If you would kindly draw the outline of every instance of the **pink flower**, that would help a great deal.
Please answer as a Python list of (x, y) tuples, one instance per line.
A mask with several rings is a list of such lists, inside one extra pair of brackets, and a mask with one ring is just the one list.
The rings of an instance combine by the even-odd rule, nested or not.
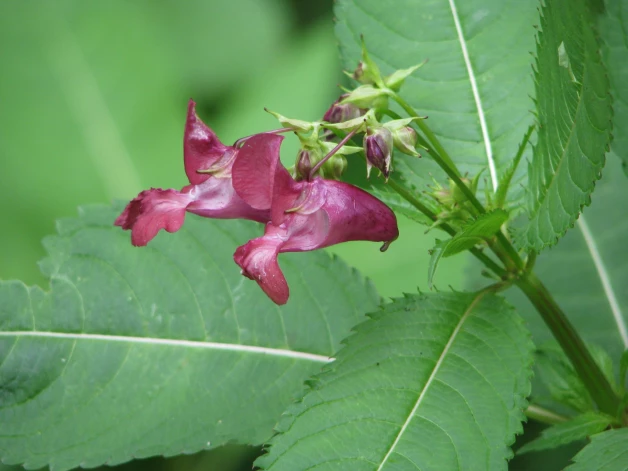
[[(164, 190), (155, 188), (143, 191), (129, 203), (121, 215), (116, 219), (115, 224), (126, 230), (132, 230), (132, 244), (138, 246), (143, 246), (156, 236), (161, 228), (174, 233), (180, 229), (184, 221), (186, 211), (206, 217), (227, 219), (232, 218), (248, 219), (260, 222), (269, 221), (269, 209), (255, 209), (240, 198), (233, 188), (231, 176), (232, 168), (239, 152), (236, 148), (222, 144), (213, 131), (202, 122), (195, 112), (195, 103), (190, 99), (184, 137), (184, 161), (186, 174), (191, 184), (178, 191), (171, 189)], [(199, 170), (210, 171), (206, 173), (199, 173)]]
[(278, 253), (309, 251), (348, 241), (360, 240), (384, 242), (384, 248), (399, 236), (395, 214), (381, 201), (362, 190), (346, 183), (318, 178), (308, 181), (295, 182), (279, 160), (279, 149), (283, 137), (269, 134), (259, 134), (248, 139), (240, 151), (232, 169), (233, 185), (237, 194), (253, 208), (270, 211), (271, 219), (266, 226), (264, 235), (251, 241), (235, 250), (234, 259), (241, 268), (244, 275), (256, 281), (268, 296), (277, 304), (285, 304), (289, 296), (289, 288), (277, 260)]

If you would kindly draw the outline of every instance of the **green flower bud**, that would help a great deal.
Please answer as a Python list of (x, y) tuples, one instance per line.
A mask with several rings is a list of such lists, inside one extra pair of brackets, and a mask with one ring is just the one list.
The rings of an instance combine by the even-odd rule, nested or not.
[(353, 104), (359, 108), (386, 109), (388, 108), (388, 96), (386, 91), (382, 89), (374, 87), (371, 85), (362, 85), (350, 92), (347, 97), (342, 100), (340, 104)]
[(393, 131), (393, 140), (395, 148), (404, 153), (413, 156), (421, 156), (415, 149), (418, 140), (418, 136), (416, 132), (412, 127), (408, 126), (403, 127)]
[[(450, 187), (452, 190), (452, 194), (454, 201), (458, 204), (463, 204), (469, 200), (462, 190), (454, 181), (450, 179), (449, 182)], [(475, 194), (476, 190), (474, 187), (473, 182), (467, 178), (461, 178), (462, 183), (466, 185), (470, 189), (473, 194)]]
[(385, 86), (379, 68), (375, 62), (371, 60), (371, 59), (366, 48), (363, 35), (361, 38), (362, 48), (362, 53), (361, 60), (352, 75), (352, 78), (362, 84), (369, 85), (376, 85), (381, 88)]
[(347, 167), (347, 161), (345, 157), (341, 155), (336, 154), (324, 163), (321, 169), (323, 173), (324, 178), (331, 179), (339, 180)]

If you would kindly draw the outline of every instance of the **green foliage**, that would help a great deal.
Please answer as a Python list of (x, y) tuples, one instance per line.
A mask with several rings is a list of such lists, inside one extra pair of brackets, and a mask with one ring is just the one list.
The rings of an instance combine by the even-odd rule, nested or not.
[[(533, 92), (529, 53), (534, 49), (534, 30), (532, 26), (537, 20), (537, 3), (514, 0), (426, 1), (397, 3), (378, 0), (340, 0), (336, 8), (337, 23), (336, 30), (345, 69), (355, 69), (360, 56), (360, 34), (364, 35), (369, 53), (385, 74), (411, 66), (425, 59), (430, 61), (407, 78), (400, 94), (413, 106), (419, 115), (429, 115), (428, 123), (463, 173), (473, 176), (494, 163), (496, 175), (486, 172), (488, 180), (499, 180), (509, 167), (522, 136), (532, 121), (530, 97)], [(430, 184), (432, 176), (439, 178), (442, 173), (428, 156), (420, 159), (396, 153), (394, 160), (394, 177), (410, 192), (418, 196)], [(396, 210), (416, 213), (415, 219), (422, 220), (418, 212), (387, 191), (379, 194)], [(520, 184), (524, 178), (524, 171), (519, 171), (513, 180), (513, 190), (509, 197), (511, 203), (522, 202), (523, 193)], [(456, 29), (456, 19), (461, 27)], [(527, 150), (523, 157), (530, 157)], [(463, 49), (468, 53), (466, 61)]]
[(530, 220), (520, 236), (522, 245), (537, 251), (554, 244), (575, 222), (583, 206), (590, 204), (590, 197), (604, 164), (610, 138), (612, 112), (608, 80), (600, 55), (587, 0), (555, 0), (546, 2), (542, 9), (535, 72), (538, 139), (528, 171), (529, 184), (528, 209)]
[(602, 41), (602, 54), (608, 73), (610, 88), (613, 99), (613, 121), (615, 130), (611, 149), (623, 162), (624, 171), (628, 171), (628, 133), (624, 132), (628, 125), (628, 38), (625, 33), (628, 22), (628, 3), (621, 0), (608, 0), (606, 4), (606, 10), (599, 18), (599, 31)]
[[(552, 400), (575, 411), (582, 412), (591, 411), (595, 409), (594, 403), (581, 380), (576, 373), (572, 365), (558, 346), (554, 345), (539, 349), (535, 353), (535, 378), (542, 382)], [(544, 402), (548, 400), (535, 388), (532, 393), (537, 401)]]
[(613, 422), (612, 418), (605, 415), (589, 412), (576, 417), (574, 419), (554, 425), (546, 429), (542, 432), (540, 437), (526, 444), (517, 451), (518, 454), (555, 448), (565, 445), (584, 439), (605, 429)]
[(292, 406), (276, 428), (281, 433), (271, 441), (270, 450), (255, 464), (272, 471), (287, 470), (324, 469), (381, 470), (506, 469), (514, 436), (521, 431), (522, 410), (530, 385), (532, 342), (518, 315), (500, 297), (485, 293), (410, 295), (394, 301), (359, 325), (336, 356), (336, 360), (309, 383), (311, 388), (302, 401)]
[(451, 239), (447, 241), (447, 245), (442, 256), (448, 257), (469, 249), (476, 245), (493, 237), (499, 230), (508, 218), (508, 213), (503, 210), (495, 210), (481, 215), (466, 225)]
[(503, 210), (499, 209), (481, 215), (468, 223), (452, 238), (444, 241), (437, 241), (436, 246), (432, 249), (432, 253), (428, 270), (428, 283), (431, 289), (433, 280), (438, 263), (442, 257), (448, 257), (472, 248), (476, 245), (486, 241), (495, 235), (495, 234), (508, 219), (508, 213)]
[(624, 471), (628, 470), (628, 448), (625, 443), (628, 443), (628, 428), (610, 430), (593, 436), (589, 445), (588, 445), (574, 457), (574, 464), (565, 469), (568, 471)]
[(622, 355), (620, 361), (620, 366), (619, 383), (621, 391), (625, 391), (626, 387), (625, 386), (628, 379), (628, 348)]
[[(556, 343), (551, 342), (537, 350), (535, 354), (535, 367), (538, 379), (547, 390), (552, 400), (577, 412), (587, 412), (596, 410), (595, 404), (585, 386), (565, 354)], [(613, 361), (603, 348), (593, 344), (586, 345), (596, 363), (613, 388), (619, 393), (615, 376)], [(540, 390), (534, 390), (535, 399), (544, 401), (543, 392), (539, 397)]]
[[(597, 185), (592, 204), (579, 218), (574, 229), (567, 234), (555, 248), (540, 255), (536, 261), (535, 272), (544, 283), (565, 312), (582, 337), (591, 344), (602, 346), (615, 362), (628, 346), (628, 291), (623, 288), (628, 280), (625, 268), (628, 263), (628, 253), (625, 249), (625, 238), (628, 231), (628, 206), (620, 202), (628, 201), (628, 187), (619, 163), (616, 159), (608, 159), (603, 177)], [(540, 345), (551, 339), (552, 335), (534, 308), (518, 293), (512, 292), (512, 300), (526, 319), (531, 330), (536, 344)]]
[(260, 225), (239, 221), (214, 221), (191, 216), (178, 234), (161, 234), (146, 248), (131, 247), (129, 234), (111, 225), (121, 209), (98, 206), (81, 210), (79, 218), (59, 221), (57, 235), (44, 240), (50, 256), (41, 263), (42, 272), (50, 278), (51, 292), (17, 282), (0, 283), (0, 422), (2, 426), (0, 453), (5, 463), (23, 463), (32, 469), (50, 463), (54, 470), (120, 463), (135, 457), (189, 453), (234, 441), (256, 445), (269, 438), (274, 423), (286, 406), (301, 395), (303, 380), (321, 368), (353, 326), (380, 301), (372, 287), (338, 260), (323, 253), (289, 254), (280, 260), (291, 286), (293, 299), (288, 306), (277, 307), (250, 281), (243, 277), (231, 259), (235, 247), (262, 231)]

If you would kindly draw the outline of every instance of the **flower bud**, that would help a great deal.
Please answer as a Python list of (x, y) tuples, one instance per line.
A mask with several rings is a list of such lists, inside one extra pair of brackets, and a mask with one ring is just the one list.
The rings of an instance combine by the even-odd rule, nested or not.
[(345, 157), (341, 155), (336, 154), (323, 164), (322, 168), (323, 172), (324, 178), (328, 179), (332, 179), (339, 180), (346, 169), (347, 165), (347, 161)]
[(323, 120), (332, 123), (340, 123), (363, 116), (367, 110), (359, 107), (351, 103), (340, 103), (350, 95), (346, 94), (342, 94), (331, 106), (324, 115)]
[(352, 104), (359, 108), (363, 108), (384, 109), (388, 108), (388, 96), (385, 90), (368, 85), (362, 85), (350, 92), (341, 102), (343, 104)]
[[(454, 181), (450, 179), (450, 187), (452, 190), (452, 194), (454, 201), (458, 204), (464, 204), (468, 199), (463, 191)], [(459, 179), (470, 189), (473, 194), (475, 194), (476, 190), (474, 187), (473, 182), (467, 178), (463, 177)]]
[(392, 132), (384, 126), (377, 128), (368, 128), (367, 133), (364, 139), (364, 150), (367, 161), (367, 179), (370, 175), (370, 171), (372, 167), (377, 168), (387, 179), (389, 175), (392, 156), (393, 144), (393, 139)]
[(301, 149), (298, 153), (295, 168), (297, 180), (307, 180), (310, 172), (313, 166), (311, 156), (311, 152), (306, 149)]
[(376, 85), (381, 88), (385, 86), (379, 69), (376, 63), (372, 61), (368, 53), (363, 37), (361, 38), (362, 46), (362, 53), (361, 60), (352, 75), (352, 78), (362, 84), (369, 85)]
[(404, 126), (392, 132), (393, 136), (393, 140), (395, 148), (404, 153), (410, 155), (415, 156), (419, 156), (419, 154), (415, 148), (418, 140), (418, 136), (416, 132), (412, 127), (408, 126)]

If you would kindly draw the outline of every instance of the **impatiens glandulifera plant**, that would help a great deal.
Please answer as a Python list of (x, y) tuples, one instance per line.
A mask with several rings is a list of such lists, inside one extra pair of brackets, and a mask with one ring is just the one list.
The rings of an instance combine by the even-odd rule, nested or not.
[[(0, 454), (4, 462), (57, 470), (120, 463), (134, 458), (195, 452), (233, 442), (266, 446), (255, 466), (265, 470), (505, 470), (510, 459), (516, 469), (555, 468), (621, 470), (628, 469), (628, 330), (625, 239), (628, 228), (626, 177), (613, 153), (627, 162), (625, 97), (627, 84), (624, 4), (618, 1), (548, 0), (540, 5), (521, 1), (417, 2), (403, 6), (380, 0), (338, 1), (336, 32), (351, 82), (320, 120), (292, 119), (271, 111), (282, 126), (224, 145), (189, 105), (184, 137), (184, 168), (190, 184), (180, 191), (149, 189), (125, 206), (82, 208), (78, 218), (59, 221), (58, 234), (44, 241), (49, 255), (40, 265), (52, 284), (48, 292), (16, 282), (0, 282), (0, 424)], [(384, 301), (357, 272), (319, 249), (354, 240), (383, 242), (383, 251), (399, 234), (396, 213), (417, 222), (437, 236), (428, 267), (417, 267), (420, 291)], [(436, 271), (441, 259), (471, 254), (465, 289), (446, 289), (446, 273)], [(295, 132), (301, 146), (292, 169), (285, 168), (279, 158), (282, 135)], [(547, 426), (537, 437), (516, 441), (527, 419)], [(349, 173), (363, 175), (359, 188), (345, 181)], [(558, 462), (563, 445), (571, 445), (573, 454)]]

